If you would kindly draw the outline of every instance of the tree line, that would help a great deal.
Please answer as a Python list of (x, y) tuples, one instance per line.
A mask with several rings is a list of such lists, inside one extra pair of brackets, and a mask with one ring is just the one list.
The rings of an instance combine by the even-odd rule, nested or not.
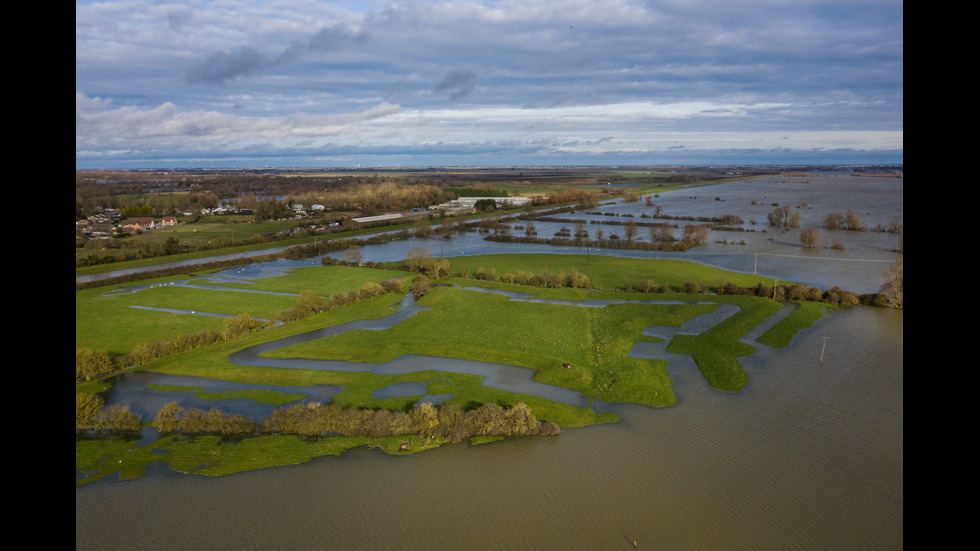
[[(561, 431), (557, 424), (538, 420), (529, 407), (523, 401), (509, 408), (492, 402), (467, 409), (455, 405), (420, 403), (405, 411), (348, 407), (333, 403), (308, 402), (278, 408), (270, 415), (258, 422), (243, 414), (232, 414), (219, 409), (185, 408), (171, 401), (162, 407), (151, 424), (162, 434), (211, 435), (242, 437), (266, 434), (285, 434), (309, 437), (354, 436), (381, 438), (392, 436), (415, 435), (426, 438), (438, 438), (448, 442), (458, 442), (474, 436), (558, 435)], [(76, 398), (76, 429), (100, 432), (139, 432), (143, 426), (141, 416), (130, 411), (126, 405), (105, 407), (101, 397), (90, 393), (77, 393)]]

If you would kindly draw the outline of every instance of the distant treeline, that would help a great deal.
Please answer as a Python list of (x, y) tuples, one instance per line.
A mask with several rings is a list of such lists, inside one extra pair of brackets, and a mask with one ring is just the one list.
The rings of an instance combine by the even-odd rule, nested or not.
[(493, 189), (484, 189), (464, 187), (447, 187), (445, 190), (450, 193), (454, 194), (458, 197), (508, 197), (509, 195), (506, 190)]

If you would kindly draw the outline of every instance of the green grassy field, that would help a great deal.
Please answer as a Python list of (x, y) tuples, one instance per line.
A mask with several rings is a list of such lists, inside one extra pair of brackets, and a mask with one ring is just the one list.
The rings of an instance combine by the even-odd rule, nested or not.
[(540, 274), (546, 271), (566, 275), (575, 271), (588, 276), (591, 288), (602, 290), (621, 290), (631, 286), (635, 288), (645, 279), (650, 279), (673, 290), (677, 290), (686, 282), (698, 283), (703, 288), (716, 288), (727, 281), (743, 287), (750, 287), (760, 283), (772, 286), (772, 278), (719, 269), (683, 260), (657, 259), (635, 259), (605, 256), (574, 254), (503, 254), (499, 255), (479, 255), (451, 258), (450, 262), (457, 274), (467, 270), (474, 274), (479, 268), (494, 268), (496, 276), (500, 277), (507, 273), (515, 274), (520, 271)]
[[(192, 281), (195, 276), (178, 276), (76, 291), (76, 348), (90, 348), (116, 354), (127, 354), (140, 342), (160, 342), (207, 329), (220, 332), (223, 326), (223, 318), (191, 315), (139, 309), (134, 307), (161, 308), (202, 312), (231, 316), (247, 313), (253, 318), (270, 319), (296, 304), (296, 295), (307, 289), (322, 296), (358, 289), (367, 281), (380, 282), (387, 279), (409, 277), (406, 273), (397, 271), (337, 266), (312, 266), (292, 270), (288, 275), (253, 280), (249, 283), (208, 279), (195, 280), (194, 284), (207, 287), (203, 289), (168, 284)], [(248, 293), (231, 290), (224, 290), (219, 287), (252, 291)], [(153, 287), (130, 292), (130, 288)]]
[[(574, 390), (594, 398), (656, 406), (671, 405), (676, 402), (664, 361), (633, 358), (628, 354), (637, 341), (646, 339), (641, 332), (650, 325), (677, 326), (695, 316), (716, 309), (713, 305), (669, 305), (615, 304), (600, 308), (512, 301), (505, 296), (447, 287), (438, 287), (417, 302), (428, 309), (383, 332), (361, 330), (276, 350), (268, 356), (363, 361), (378, 363), (392, 360), (404, 354), (422, 354), (453, 358), (473, 359), (531, 368), (537, 372), (536, 381)], [(559, 291), (543, 294), (566, 299), (575, 293)], [(588, 293), (594, 298), (608, 297), (623, 298), (620, 294)], [(656, 297), (630, 296), (634, 299), (652, 299)], [(511, 285), (514, 290), (527, 290)]]

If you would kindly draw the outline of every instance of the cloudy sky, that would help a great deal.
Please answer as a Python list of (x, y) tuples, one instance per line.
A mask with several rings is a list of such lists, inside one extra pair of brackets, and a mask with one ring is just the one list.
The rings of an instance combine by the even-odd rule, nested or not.
[(903, 0), (343, 0), (198, 0), (76, 1), (76, 168), (418, 166), (482, 165), (869, 164), (903, 162)]

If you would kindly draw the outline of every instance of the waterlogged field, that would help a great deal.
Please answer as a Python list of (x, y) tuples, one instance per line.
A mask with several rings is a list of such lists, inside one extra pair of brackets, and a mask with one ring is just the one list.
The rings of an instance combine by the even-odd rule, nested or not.
[[(624, 292), (637, 279), (653, 279), (670, 290), (690, 281), (709, 288), (729, 280), (748, 287), (771, 279), (730, 272), (682, 261), (560, 255), (491, 255), (449, 260), (457, 272), (491, 268), (501, 275), (516, 268), (583, 274), (591, 279), (590, 289), (549, 289), (454, 277), (443, 280), (408, 307), (405, 293), (385, 294), (300, 320), (160, 359), (131, 369), (130, 373), (189, 378), (194, 384), (154, 383), (152, 376), (141, 378), (136, 390), (125, 376), (117, 377), (107, 403), (129, 406), (148, 426), (166, 400), (187, 408), (216, 408), (260, 418), (276, 407), (321, 398), (318, 388), (334, 388), (330, 401), (349, 407), (406, 411), (422, 400), (471, 408), (479, 404), (528, 405), (538, 419), (568, 428), (617, 420), (616, 414), (598, 411), (603, 403), (629, 403), (667, 407), (677, 402), (668, 368), (672, 354), (691, 356), (711, 388), (737, 393), (747, 381), (738, 359), (764, 346), (788, 344), (794, 331), (813, 322), (822, 310), (807, 316), (792, 315), (783, 324), (775, 314), (796, 309), (763, 297)], [(171, 339), (206, 329), (220, 332), (226, 319), (242, 314), (269, 319), (294, 306), (300, 293), (308, 290), (325, 297), (396, 278), (409, 283), (417, 275), (393, 269), (306, 265), (251, 279), (243, 268), (76, 292), (76, 346), (125, 355), (142, 342)], [(82, 483), (122, 470), (125, 477), (140, 476), (146, 464), (162, 461), (183, 472), (218, 474), (291, 463), (353, 447), (374, 445), (398, 454), (401, 440), (338, 439), (329, 445), (272, 435), (245, 439), (275, 439), (275, 446), (256, 443), (246, 462), (239, 453), (212, 453), (209, 461), (195, 463), (184, 456), (201, 454), (201, 446), (227, 450), (218, 438), (155, 438), (156, 429), (145, 427), (141, 440), (81, 439), (76, 442), (76, 472), (89, 474), (79, 479)], [(246, 364), (233, 359), (238, 352), (258, 345), (267, 350)], [(376, 320), (383, 325), (361, 329), (347, 324)], [(760, 341), (746, 335), (770, 329)], [(128, 458), (125, 469), (118, 466), (120, 453)], [(412, 452), (438, 445), (431, 441)], [(263, 409), (250, 402), (273, 404)]]

